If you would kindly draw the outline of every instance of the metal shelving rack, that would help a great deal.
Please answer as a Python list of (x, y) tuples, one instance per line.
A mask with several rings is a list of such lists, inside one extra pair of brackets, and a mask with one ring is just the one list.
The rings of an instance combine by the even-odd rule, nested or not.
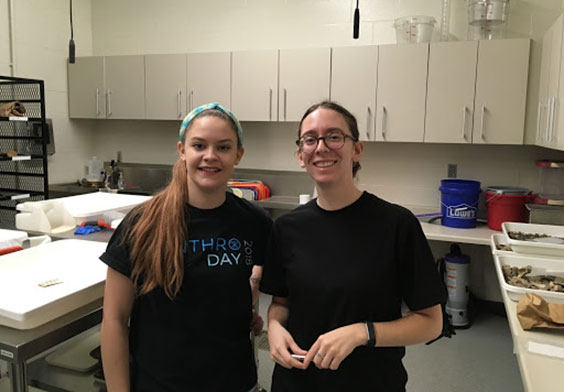
[[(48, 185), (47, 148), (48, 132), (45, 116), (45, 103), (44, 82), (39, 80), (4, 76), (0, 76), (0, 104), (18, 101), (25, 106), (27, 117), (0, 117), (0, 226), (7, 228), (15, 227), (16, 204), (26, 201), (34, 201), (48, 199)], [(11, 157), (14, 151), (17, 155)], [(10, 150), (12, 154), (7, 154)]]

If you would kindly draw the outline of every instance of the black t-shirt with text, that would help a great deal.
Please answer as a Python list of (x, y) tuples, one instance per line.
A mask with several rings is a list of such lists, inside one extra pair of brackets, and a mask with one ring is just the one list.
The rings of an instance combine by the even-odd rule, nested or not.
[[(256, 382), (256, 368), (249, 334), (252, 311), (252, 302), (249, 281), (253, 265), (263, 265), (265, 258), (266, 245), (272, 222), (265, 211), (227, 192), (227, 199), (220, 207), (208, 210), (187, 206), (188, 238), (184, 247), (185, 263), (184, 280), (180, 293), (171, 301), (160, 287), (135, 299), (130, 320), (130, 343), (132, 391), (248, 391)], [(104, 254), (100, 257), (108, 266), (130, 278), (131, 264), (129, 257), (130, 246), (122, 241), (126, 226), (131, 221), (126, 218), (113, 235)]]
[[(440, 280), (431, 251), (419, 223), (410, 211), (365, 192), (358, 200), (343, 209), (332, 211), (322, 210), (314, 200), (279, 218), (274, 224), (260, 288), (262, 292), (289, 299), (289, 314), (286, 328), (302, 349), (308, 350), (320, 335), (346, 325), (368, 321), (374, 322), (395, 320), (401, 317), (402, 300), (412, 311), (421, 310), (446, 301), (446, 291)], [(370, 391), (403, 391), (408, 377), (402, 363), (405, 347), (360, 347), (356, 348), (341, 364), (338, 370), (320, 370), (312, 363), (306, 371), (276, 366), (273, 377), (272, 391), (325, 391), (365, 390)]]

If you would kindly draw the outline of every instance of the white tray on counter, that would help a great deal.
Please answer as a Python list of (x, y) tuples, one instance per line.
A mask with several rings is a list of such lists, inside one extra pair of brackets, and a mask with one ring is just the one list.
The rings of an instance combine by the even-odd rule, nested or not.
[(498, 244), (499, 245), (510, 245), (507, 241), (506, 236), (502, 234), (493, 234), (491, 237), (491, 245), (490, 243), (491, 250), (493, 255), (513, 255), (516, 253), (511, 250), (511, 251), (497, 249)]
[(508, 222), (504, 222), (502, 225), (502, 229), (507, 241), (511, 246), (512, 250), (519, 253), (539, 255), (558, 256), (564, 258), (564, 243), (560, 244), (540, 241), (527, 241), (517, 240), (510, 238), (508, 233), (511, 231), (518, 231), (531, 234), (544, 234), (556, 237), (564, 238), (564, 226), (522, 223)]
[[(0, 324), (17, 329), (30, 329), (39, 326), (102, 297), (104, 289), (107, 267), (99, 258), (106, 248), (107, 243), (73, 239), (52, 242), (6, 255), (0, 258)], [(41, 288), (40, 284), (57, 279), (60, 283)]]
[(555, 258), (551, 258), (529, 257), (525, 255), (513, 255), (499, 254), (494, 256), (495, 267), (502, 290), (505, 290), (509, 298), (513, 301), (517, 302), (527, 293), (533, 293), (538, 295), (550, 303), (564, 303), (564, 293), (553, 292), (542, 290), (519, 287), (508, 284), (505, 280), (502, 269), (503, 264), (518, 267), (524, 267), (529, 265), (533, 268), (529, 275), (554, 275), (564, 277), (564, 262)]

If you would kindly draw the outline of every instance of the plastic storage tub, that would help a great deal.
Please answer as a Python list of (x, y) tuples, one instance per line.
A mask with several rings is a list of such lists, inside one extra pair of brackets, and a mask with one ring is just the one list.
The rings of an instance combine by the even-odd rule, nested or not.
[(513, 301), (517, 302), (527, 293), (532, 293), (538, 295), (550, 303), (564, 303), (564, 293), (547, 291), (543, 290), (520, 287), (511, 285), (506, 282), (503, 274), (502, 267), (506, 265), (518, 267), (525, 267), (530, 265), (532, 268), (530, 275), (552, 275), (564, 277), (564, 262), (560, 260), (556, 259), (534, 258), (517, 255), (511, 255), (499, 254), (494, 256), (494, 260), (496, 271), (502, 290), (505, 290), (509, 298)]
[(538, 161), (536, 164), (539, 169), (539, 189), (538, 194), (539, 198), (549, 200), (564, 200), (564, 162), (548, 161)]
[[(509, 222), (503, 222), (502, 228), (508, 243), (515, 252), (527, 254), (553, 256), (560, 257), (564, 264), (564, 240), (559, 242), (558, 238), (564, 238), (564, 226), (532, 224)], [(551, 237), (545, 239), (541, 239), (534, 241), (517, 240), (510, 237), (508, 233), (512, 231), (533, 234), (545, 234)], [(556, 241), (551, 241), (553, 239)]]
[(468, 18), (469, 25), (485, 25), (500, 24), (506, 22), (508, 11), (508, 0), (468, 0), (467, 4)]
[(528, 211), (526, 207), (526, 203), (532, 202), (535, 196), (530, 194), (528, 189), (519, 187), (503, 186), (489, 186), (486, 192), (486, 203), (488, 211), (488, 227), (493, 230), (502, 231), (501, 224), (504, 222), (528, 222)]
[(396, 19), (394, 25), (396, 32), (396, 37), (397, 43), (416, 43), (431, 42), (433, 31), (436, 21), (433, 17), (425, 16), (410, 16)]
[(50, 233), (54, 233), (69, 230), (84, 221), (105, 219), (105, 215), (113, 215), (117, 212), (126, 213), (135, 206), (148, 200), (153, 196), (146, 196), (100, 192), (81, 195), (43, 201), (21, 203), (16, 207), (19, 212), (16, 216), (16, 225), (17, 229)]

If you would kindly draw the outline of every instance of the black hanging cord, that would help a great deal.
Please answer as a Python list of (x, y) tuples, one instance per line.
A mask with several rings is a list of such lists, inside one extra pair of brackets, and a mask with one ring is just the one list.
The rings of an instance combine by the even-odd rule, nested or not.
[(71, 37), (69, 43), (69, 63), (74, 64), (75, 62), (75, 44), (73, 38), (73, 29), (72, 8), (72, 0), (70, 0), (70, 21)]
[(359, 31), (360, 15), (359, 4), (359, 0), (357, 0), (356, 4), (356, 8), (354, 12), (353, 34), (353, 38), (356, 39), (360, 38), (359, 37)]

